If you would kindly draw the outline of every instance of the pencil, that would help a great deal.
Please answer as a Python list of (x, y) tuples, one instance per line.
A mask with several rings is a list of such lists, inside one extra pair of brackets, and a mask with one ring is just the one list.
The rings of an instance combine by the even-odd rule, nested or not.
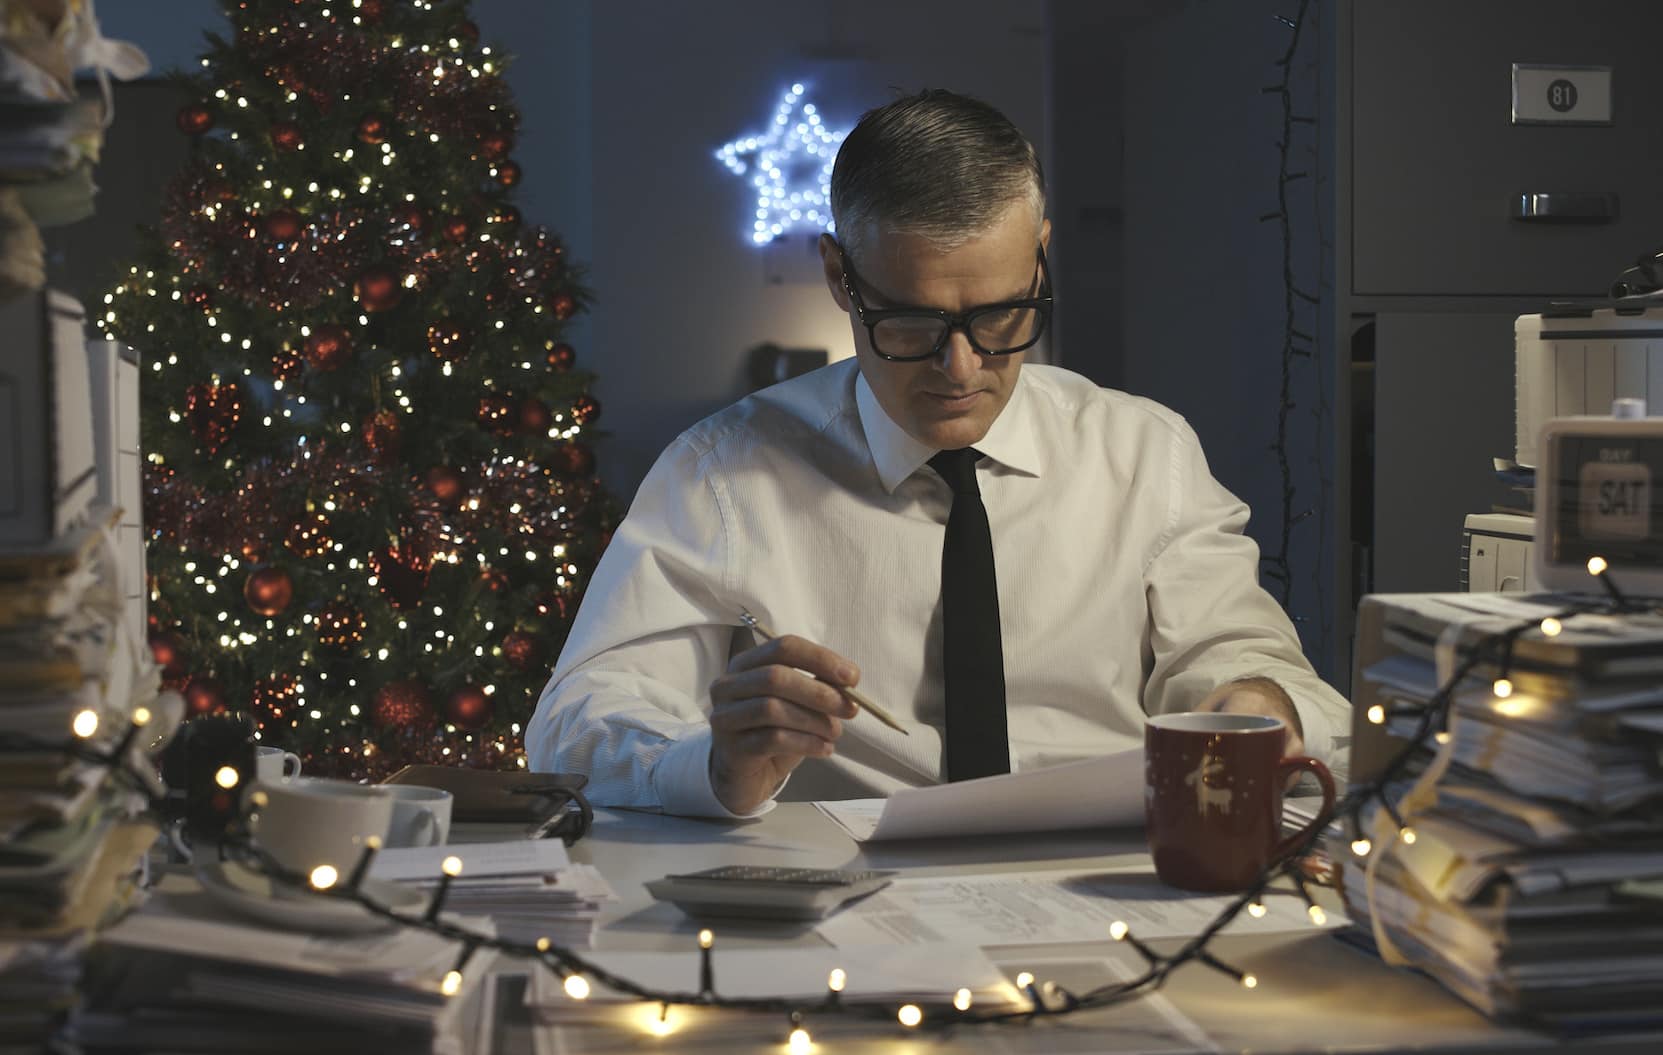
[[(860, 708), (870, 713), (881, 722), (904, 735), (910, 735), (909, 731), (899, 723), (881, 707), (853, 688), (845, 686), (833, 686)], [(761, 624), (752, 613), (742, 608), (740, 618), (743, 623), (766, 639), (775, 640), (778, 636)]]

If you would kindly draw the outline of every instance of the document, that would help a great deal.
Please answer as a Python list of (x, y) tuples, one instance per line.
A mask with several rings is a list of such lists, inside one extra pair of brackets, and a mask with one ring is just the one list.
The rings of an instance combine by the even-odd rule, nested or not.
[(1018, 833), (1079, 828), (1141, 826), (1144, 820), (1142, 747), (1110, 755), (1038, 770), (918, 788), (904, 788), (885, 798), (816, 803), (819, 809), (843, 827), (859, 842), (899, 839)]
[(369, 874), (372, 878), (399, 881), (415, 880), (437, 882), (444, 859), (455, 855), (462, 863), (461, 879), (518, 875), (548, 875), (563, 871), (571, 865), (565, 846), (557, 839), (515, 839), (496, 843), (467, 843), (420, 847), (386, 849), (379, 852), (372, 863)]
[[(1109, 927), (1123, 920), (1138, 937), (1146, 939), (1191, 937), (1199, 933), (1234, 899), (1233, 895), (1193, 895), (1162, 884), (1152, 874), (1093, 871), (1062, 871), (898, 878), (891, 885), (820, 923), (818, 933), (835, 946), (912, 945), (956, 941), (981, 947), (1110, 941)], [(1292, 892), (1271, 891), (1263, 900), (1268, 912), (1260, 919), (1241, 912), (1225, 933), (1276, 933), (1313, 929), (1305, 902)], [(1327, 927), (1344, 923), (1338, 912), (1329, 912)]]

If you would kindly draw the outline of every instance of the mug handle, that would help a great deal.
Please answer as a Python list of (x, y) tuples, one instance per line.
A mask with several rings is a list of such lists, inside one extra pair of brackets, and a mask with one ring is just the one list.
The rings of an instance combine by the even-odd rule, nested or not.
[[(283, 777), (290, 778), (300, 776), (302, 769), (302, 761), (295, 752), (284, 752), (282, 759)], [(292, 772), (290, 768), (292, 763)]]
[(413, 845), (420, 846), (434, 846), (440, 844), (440, 829), (438, 819), (431, 810), (421, 809), (418, 813), (419, 820), (417, 827), (425, 830), (414, 837)]
[(1324, 803), (1322, 808), (1312, 822), (1299, 831), (1280, 840), (1273, 849), (1272, 860), (1281, 860), (1308, 836), (1326, 826), (1331, 818), (1337, 800), (1336, 789), (1331, 773), (1321, 761), (1307, 756), (1291, 756), (1282, 758), (1277, 764), (1278, 778), (1288, 771), (1301, 770), (1313, 773), (1321, 785)]

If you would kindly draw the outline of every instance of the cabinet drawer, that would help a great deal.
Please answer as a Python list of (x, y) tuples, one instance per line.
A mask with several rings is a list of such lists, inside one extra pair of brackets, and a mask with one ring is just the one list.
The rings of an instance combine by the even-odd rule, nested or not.
[[(1353, 292), (1364, 295), (1603, 295), (1621, 270), (1663, 241), (1663, 121), (1654, 103), (1663, 97), (1663, 63), (1657, 59), (1657, 42), (1663, 38), (1663, 5), (1653, 0), (1357, 0), (1351, 26)], [(1610, 68), (1610, 124), (1513, 124), (1514, 64)], [(1516, 219), (1512, 214), (1523, 195), (1614, 195), (1617, 215), (1606, 222)]]

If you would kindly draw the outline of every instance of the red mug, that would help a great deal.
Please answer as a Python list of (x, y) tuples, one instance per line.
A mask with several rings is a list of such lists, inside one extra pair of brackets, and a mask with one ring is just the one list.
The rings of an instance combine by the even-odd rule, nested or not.
[[(1248, 888), (1267, 865), (1288, 852), (1299, 840), (1327, 822), (1337, 799), (1332, 775), (1320, 761), (1306, 756), (1283, 757), (1287, 732), (1283, 721), (1269, 716), (1220, 713), (1184, 713), (1150, 717), (1145, 726), (1145, 798), (1148, 841), (1158, 877), (1170, 886), (1201, 892), (1233, 892)], [(1322, 787), (1325, 805), (1311, 825), (1295, 835), (1279, 839), (1283, 788), (1290, 771), (1314, 772)]]

